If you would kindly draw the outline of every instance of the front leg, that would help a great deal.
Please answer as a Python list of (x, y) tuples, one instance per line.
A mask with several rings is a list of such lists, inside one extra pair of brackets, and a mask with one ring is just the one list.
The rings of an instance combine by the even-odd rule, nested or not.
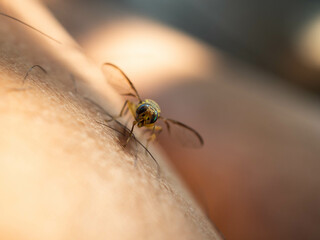
[(133, 121), (132, 127), (130, 131), (130, 132), (125, 144), (124, 143), (123, 147), (126, 147), (130, 140), (133, 134), (133, 132), (134, 126), (138, 123), (135, 121)]
[(162, 130), (162, 128), (163, 127), (159, 126), (154, 125), (152, 129), (152, 132), (150, 136), (147, 141), (146, 148), (147, 149), (148, 149), (149, 143), (154, 141), (157, 137), (158, 136), (159, 136)]
[(113, 117), (110, 119), (109, 120), (105, 120), (106, 122), (110, 122), (119, 118), (123, 116), (123, 114), (125, 111), (125, 109), (128, 104), (129, 100), (126, 100), (121, 110), (119, 115), (115, 117)]

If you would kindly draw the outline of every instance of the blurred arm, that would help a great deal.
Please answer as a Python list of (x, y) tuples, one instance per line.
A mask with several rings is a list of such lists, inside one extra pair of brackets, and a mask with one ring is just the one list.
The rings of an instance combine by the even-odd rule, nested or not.
[[(10, 20), (1, 18), (0, 25), (0, 39), (1, 43), (0, 70), (1, 99), (0, 104), (0, 235), (0, 239), (168, 239), (220, 239), (193, 199), (162, 160), (160, 154), (153, 150), (155, 156), (161, 164), (161, 177), (157, 176), (155, 166), (144, 151), (138, 150), (138, 165), (134, 165), (135, 155), (125, 151), (118, 142), (117, 133), (111, 129), (97, 123), (105, 118), (104, 112), (83, 97), (89, 97), (103, 106), (106, 111), (115, 112), (114, 109), (120, 109), (115, 100), (107, 97), (115, 95), (106, 85), (100, 71), (77, 49), (55, 43), (33, 31)], [(1, 3), (1, 10), (9, 13), (30, 23), (39, 23), (40, 29), (45, 22), (50, 33), (56, 33), (55, 37), (65, 44), (73, 41), (46, 11), (40, 6), (30, 1), (26, 7), (22, 3)], [(22, 80), (28, 69), (37, 63), (46, 70), (47, 74), (36, 68), (31, 71), (24, 85)], [(71, 74), (76, 76), (78, 92), (74, 91)], [(23, 15), (22, 7), (33, 9), (31, 14)]]

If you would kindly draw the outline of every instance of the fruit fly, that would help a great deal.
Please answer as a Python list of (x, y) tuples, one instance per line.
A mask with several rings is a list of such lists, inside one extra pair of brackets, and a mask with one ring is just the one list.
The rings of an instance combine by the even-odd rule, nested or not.
[(162, 127), (155, 124), (159, 119), (164, 122), (169, 132), (185, 146), (192, 147), (201, 147), (204, 142), (200, 134), (192, 128), (176, 120), (165, 118), (161, 115), (161, 110), (158, 104), (154, 100), (148, 99), (142, 99), (131, 80), (128, 77), (119, 67), (111, 63), (103, 63), (102, 69), (110, 85), (123, 96), (131, 97), (135, 98), (135, 102), (128, 99), (126, 99), (119, 115), (110, 120), (110, 121), (123, 116), (126, 110), (129, 109), (131, 114), (134, 118), (130, 132), (130, 133), (124, 146), (130, 141), (135, 125), (139, 128), (143, 127), (151, 131), (151, 135), (147, 140), (147, 148), (149, 143), (155, 140), (162, 130)]
[[(121, 93), (121, 95), (134, 97), (138, 102), (136, 103), (127, 99), (124, 104), (120, 112), (119, 116), (113, 118), (112, 120), (123, 116), (123, 114), (127, 106), (134, 118), (129, 136), (125, 144), (125, 147), (132, 137), (135, 125), (139, 128), (144, 127), (152, 131), (150, 136), (147, 141), (147, 147), (150, 142), (155, 140), (162, 130), (161, 126), (155, 125), (158, 119), (162, 120), (165, 124), (169, 133), (172, 133), (184, 146), (195, 147), (199, 147), (203, 145), (203, 140), (200, 134), (192, 128), (178, 121), (161, 116), (161, 110), (158, 104), (154, 101), (150, 99), (146, 99), (142, 100), (135, 87), (131, 81), (121, 69), (112, 63), (104, 63), (102, 67), (108, 81), (113, 87)], [(0, 11), (0, 16), (8, 18), (26, 26), (31, 29), (50, 39), (58, 44), (62, 45), (62, 43), (54, 38), (26, 23), (16, 18), (1, 12)], [(45, 73), (47, 73), (45, 69), (39, 65), (33, 65), (28, 71), (24, 78), (25, 81), (30, 71), (36, 67), (40, 68)]]

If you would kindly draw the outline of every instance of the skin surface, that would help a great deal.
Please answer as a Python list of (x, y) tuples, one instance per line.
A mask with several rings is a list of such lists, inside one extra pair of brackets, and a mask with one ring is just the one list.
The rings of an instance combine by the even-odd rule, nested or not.
[[(97, 62), (110, 61), (121, 67), (134, 83), (141, 96), (153, 99), (160, 105), (163, 115), (186, 123), (201, 133), (205, 141), (204, 149), (199, 150), (181, 148), (162, 132), (160, 138), (166, 152), (208, 214), (227, 239), (259, 240), (280, 239), (319, 239), (320, 165), (320, 130), (319, 125), (320, 119), (319, 100), (300, 89), (296, 89), (275, 76), (238, 61), (196, 39), (151, 19), (133, 16), (126, 11), (112, 15), (114, 9), (100, 0), (76, 7), (74, 4), (61, 1), (61, 6), (55, 5), (58, 10), (54, 11), (76, 37), (89, 55), (93, 57)], [(83, 18), (81, 14), (85, 9), (87, 18)], [(72, 10), (75, 15), (66, 14)], [(293, 73), (297, 70), (288, 68)]]
[[(97, 1), (77, 1), (47, 0), (51, 5), (54, 14), (81, 44), (88, 55), (92, 56), (98, 66), (107, 61), (117, 64), (130, 78), (143, 98), (152, 98), (160, 105), (163, 115), (186, 123), (201, 133), (205, 141), (203, 150), (181, 148), (162, 133), (160, 139), (167, 154), (185, 179), (207, 214), (228, 239), (319, 239), (320, 194), (319, 161), (320, 122), (319, 101), (310, 95), (279, 82), (274, 76), (253, 68), (231, 58), (196, 39), (148, 19), (131, 16), (126, 12), (121, 14), (108, 5), (101, 4)], [(31, 232), (36, 232), (24, 217), (27, 210), (41, 209), (29, 206), (33, 197), (59, 196), (43, 206), (40, 211), (53, 206), (56, 213), (62, 196), (69, 196), (69, 204), (61, 204), (61, 213), (66, 205), (73, 206), (73, 201), (80, 201), (84, 209), (78, 203), (76, 211), (82, 210), (82, 214), (51, 216), (52, 222), (57, 224), (66, 218), (57, 229), (85, 231), (83, 226), (76, 228), (79, 223), (79, 216), (85, 214), (90, 220), (86, 228), (106, 237), (97, 228), (103, 228), (88, 210), (92, 199), (88, 195), (89, 190), (97, 202), (99, 194), (102, 204), (90, 207), (102, 219), (122, 220), (135, 207), (126, 207), (126, 213), (110, 211), (106, 213), (105, 206), (115, 206), (108, 201), (110, 194), (97, 193), (100, 189), (120, 194), (121, 200), (113, 201), (127, 206), (137, 199), (153, 211), (167, 211), (165, 219), (171, 226), (158, 222), (151, 227), (136, 219), (137, 223), (152, 231), (153, 236), (158, 237), (159, 231), (165, 234), (174, 227), (170, 215), (179, 212), (164, 206), (177, 200), (167, 197), (165, 202), (154, 196), (149, 200), (149, 186), (156, 182), (140, 176), (147, 184), (136, 182), (130, 187), (123, 187), (134, 171), (134, 158), (127, 159), (130, 154), (125, 153), (126, 164), (121, 163), (118, 156), (107, 154), (108, 142), (101, 144), (101, 154), (93, 154), (86, 137), (72, 137), (75, 132), (87, 130), (94, 126), (106, 135), (109, 130), (93, 121), (79, 121), (73, 114), (69, 121), (76, 121), (72, 128), (68, 124), (69, 134), (50, 132), (62, 142), (58, 145), (56, 141), (46, 148), (41, 144), (47, 135), (37, 139), (33, 146), (37, 146), (30, 158), (34, 159), (35, 152), (54, 152), (51, 163), (57, 162), (57, 152), (67, 152), (76, 157), (75, 163), (69, 166), (65, 156), (55, 168), (58, 173), (52, 173), (49, 177), (59, 176), (58, 180), (44, 183), (52, 191), (56, 189), (55, 195), (29, 189), (40, 189), (27, 182), (25, 175), (1, 166), (1, 196), (8, 196), (2, 199), (1, 210), (7, 215), (1, 226), (6, 223), (6, 233), (17, 233), (17, 226)], [(84, 100), (83, 95), (92, 98), (115, 116), (119, 113), (123, 103), (107, 85), (100, 72), (82, 54), (67, 47), (61, 48), (13, 23), (4, 24), (1, 18), (1, 39), (9, 43), (10, 54), (5, 44), (1, 44), (1, 84), (6, 79), (6, 87), (21, 87), (20, 81), (32, 64), (42, 64), (50, 74), (44, 78), (43, 73), (37, 69), (32, 75), (31, 82), (36, 80), (42, 87), (49, 84), (75, 98), (72, 106), (83, 106), (76, 111), (86, 115), (88, 109), (97, 109)], [(111, 165), (131, 167), (112, 191), (99, 181), (101, 188), (95, 188), (96, 192), (83, 183), (84, 173), (68, 181), (61, 181), (63, 173), (75, 177), (74, 170), (88, 171), (80, 163), (95, 163), (91, 154), (96, 155), (97, 159), (109, 159), (104, 167), (92, 168), (102, 174), (107, 174), (109, 168), (113, 172), (120, 168), (111, 168)], [(51, 22), (47, 12), (43, 13), (37, 5), (37, 10), (29, 11), (24, 4), (19, 4), (11, 14), (21, 17), (30, 12), (26, 20), (60, 40), (72, 45), (72, 40), (62, 31), (60, 26)], [(9, 137), (19, 129), (29, 129), (24, 114), (19, 123), (12, 122), (12, 116), (1, 131), (3, 152), (15, 153), (26, 143), (40, 122), (29, 124), (32, 128), (24, 136), (24, 144), (14, 141), (8, 149)], [(29, 109), (22, 104), (28, 97), (34, 97), (34, 90), (25, 93), (17, 92), (11, 95), (10, 101), (5, 100), (6, 93), (1, 86), (2, 95), (1, 108), (13, 111)], [(156, 167), (150, 158), (137, 162), (137, 168), (144, 173), (156, 175)], [(67, 124), (59, 111), (55, 117), (50, 115), (45, 120), (51, 124)], [(136, 237), (133, 233), (139, 229), (126, 224), (127, 228), (119, 227), (118, 232)], [(76, 95), (70, 76), (71, 72), (77, 80), (78, 93)], [(42, 106), (45, 113), (57, 113), (51, 106), (47, 104)], [(109, 220), (107, 225), (110, 236), (117, 230)], [(179, 184), (173, 183), (173, 177), (166, 177), (178, 194)], [(157, 154), (156, 159), (161, 163), (162, 176), (168, 172)], [(13, 201), (18, 198), (24, 199), (24, 209)], [(44, 173), (43, 180), (50, 170), (42, 167), (37, 173)], [(106, 115), (94, 113), (95, 119), (102, 120)], [(72, 140), (72, 151), (64, 148)], [(142, 213), (138, 207), (136, 217), (140, 220)], [(34, 101), (29, 107), (39, 106), (39, 101)], [(42, 116), (36, 111), (29, 122), (34, 120), (34, 116)], [(66, 194), (57, 194), (66, 186)], [(56, 107), (60, 109), (67, 105), (60, 103)], [(24, 166), (31, 166), (29, 157)], [(180, 212), (187, 212), (183, 203)], [(47, 221), (33, 221), (49, 223), (48, 218), (43, 217)], [(78, 157), (80, 150), (86, 153)], [(150, 149), (155, 156), (156, 149)], [(109, 177), (108, 181), (119, 178)], [(144, 171), (144, 163), (149, 171)]]
[[(123, 138), (120, 125), (114, 123), (103, 125), (98, 123), (107, 119), (121, 108), (121, 101), (116, 94), (106, 83), (98, 67), (91, 62), (42, 5), (29, 0), (26, 6), (24, 1), (1, 1), (0, 10), (16, 17), (46, 32), (64, 44), (60, 45), (11, 20), (1, 17), (0, 26), (0, 113), (0, 239), (157, 239), (221, 239), (216, 231), (156, 148), (150, 149), (162, 168), (159, 176), (155, 163), (135, 141), (125, 149), (121, 145)], [(47, 71), (47, 75), (37, 67), (33, 69), (23, 84), (23, 78), (30, 67), (36, 64), (40, 65)]]

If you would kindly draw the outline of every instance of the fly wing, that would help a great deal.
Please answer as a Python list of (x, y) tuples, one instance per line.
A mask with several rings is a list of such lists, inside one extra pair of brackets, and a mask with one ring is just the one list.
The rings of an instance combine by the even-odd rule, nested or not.
[(170, 135), (185, 147), (197, 148), (202, 147), (204, 143), (203, 139), (199, 133), (197, 131), (190, 127), (178, 121), (171, 119), (164, 119), (164, 121), (166, 125)]
[(141, 99), (136, 89), (131, 81), (127, 76), (120, 68), (115, 65), (111, 63), (104, 63), (102, 66), (102, 70), (106, 79), (111, 86), (121, 95), (126, 96), (130, 96), (135, 97), (141, 101)]

